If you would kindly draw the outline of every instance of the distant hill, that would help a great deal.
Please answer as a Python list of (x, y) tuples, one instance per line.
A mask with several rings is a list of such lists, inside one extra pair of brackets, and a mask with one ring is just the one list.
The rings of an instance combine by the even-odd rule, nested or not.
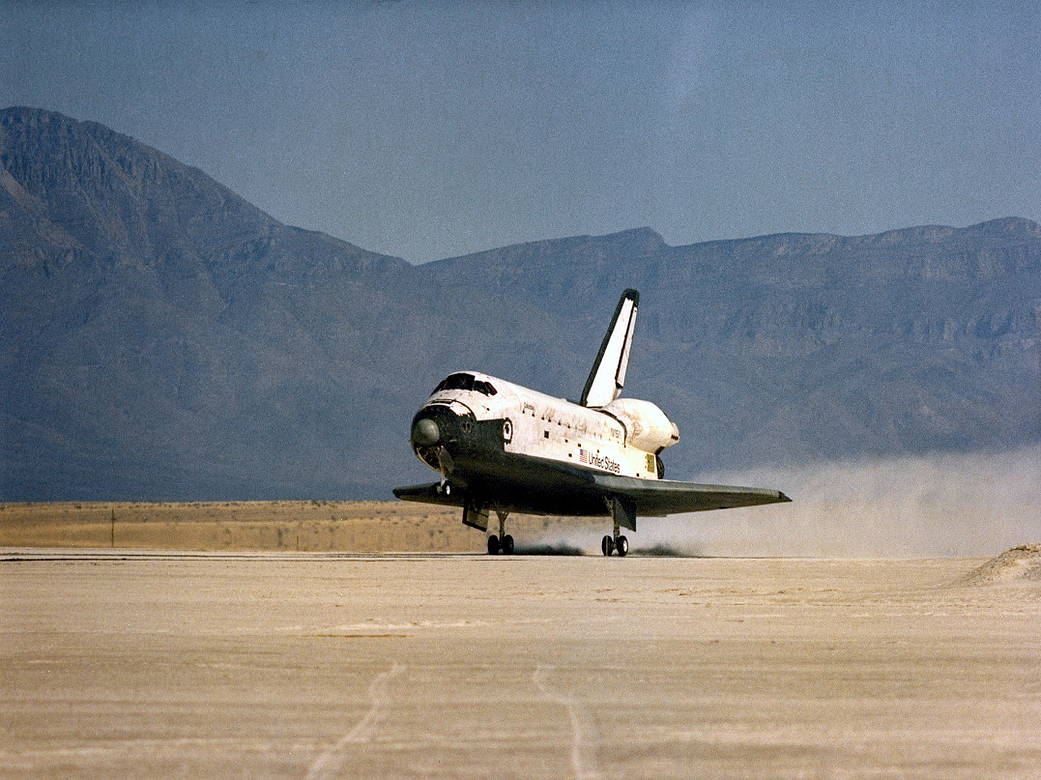
[(283, 225), (202, 173), (108, 128), (35, 108), (0, 110), (0, 495), (2, 499), (387, 498), (389, 486), (429, 476), (407, 447), (409, 417), (438, 379), (452, 369), (474, 367), (566, 397), (578, 395), (617, 295), (628, 285), (641, 290), (642, 306), (626, 395), (657, 401), (680, 427), (682, 440), (665, 458), (671, 477), (724, 468), (939, 450), (998, 449), (1041, 440), (1041, 231), (1035, 222), (1011, 217), (960, 229), (928, 225), (861, 237), (791, 234), (672, 247), (650, 228), (522, 244), (417, 266), (317, 233)]

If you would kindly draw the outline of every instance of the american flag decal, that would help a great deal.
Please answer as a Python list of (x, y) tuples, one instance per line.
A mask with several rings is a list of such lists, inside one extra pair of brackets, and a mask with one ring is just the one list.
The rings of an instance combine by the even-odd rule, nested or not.
[(595, 468), (606, 470), (616, 474), (620, 472), (620, 464), (606, 456), (595, 454), (580, 447), (579, 452), (579, 462)]

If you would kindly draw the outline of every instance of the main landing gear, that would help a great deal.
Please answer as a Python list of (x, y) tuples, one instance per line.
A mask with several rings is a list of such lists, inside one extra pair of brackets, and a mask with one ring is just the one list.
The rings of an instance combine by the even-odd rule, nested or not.
[(496, 510), (499, 521), (499, 532), (498, 536), (494, 534), (490, 535), (487, 540), (488, 554), (492, 555), (499, 554), (510, 555), (514, 553), (514, 540), (512, 536), (506, 533), (506, 520), (508, 516), (507, 512)]
[[(609, 556), (616, 552), (619, 557), (625, 557), (629, 550), (629, 544), (627, 538), (620, 533), (622, 522), (626, 517), (623, 507), (618, 501), (613, 501), (611, 506), (613, 521), (613, 535), (606, 535), (602, 538), (601, 549), (604, 556)], [(635, 514), (629, 514), (626, 527), (635, 529)]]
[(626, 536), (622, 535), (611, 536), (606, 534), (602, 539), (601, 549), (604, 556), (609, 556), (616, 552), (619, 557), (623, 557), (629, 552), (629, 544)]

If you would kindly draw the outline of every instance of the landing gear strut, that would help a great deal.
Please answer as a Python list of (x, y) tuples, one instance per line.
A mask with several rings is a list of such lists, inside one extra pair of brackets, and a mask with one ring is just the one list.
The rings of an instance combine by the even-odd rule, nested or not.
[(498, 536), (493, 534), (488, 537), (488, 554), (493, 555), (501, 553), (505, 555), (509, 555), (513, 554), (515, 546), (513, 536), (506, 533), (506, 520), (508, 516), (507, 512), (496, 510), (499, 521), (499, 532)]

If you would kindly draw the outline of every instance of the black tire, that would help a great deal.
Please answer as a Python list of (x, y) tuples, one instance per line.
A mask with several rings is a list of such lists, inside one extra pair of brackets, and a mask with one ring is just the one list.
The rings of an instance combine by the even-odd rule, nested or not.
[(627, 538), (623, 534), (614, 540), (616, 551), (619, 557), (623, 557), (629, 552), (629, 544)]
[(513, 536), (508, 534), (502, 537), (501, 542), (501, 553), (507, 555), (513, 555), (515, 546)]
[(605, 535), (602, 540), (601, 550), (604, 556), (610, 556), (614, 550), (614, 541), (612, 537), (608, 535)]
[(487, 544), (488, 554), (495, 555), (500, 552), (500, 543), (499, 538), (493, 534), (487, 538)]

